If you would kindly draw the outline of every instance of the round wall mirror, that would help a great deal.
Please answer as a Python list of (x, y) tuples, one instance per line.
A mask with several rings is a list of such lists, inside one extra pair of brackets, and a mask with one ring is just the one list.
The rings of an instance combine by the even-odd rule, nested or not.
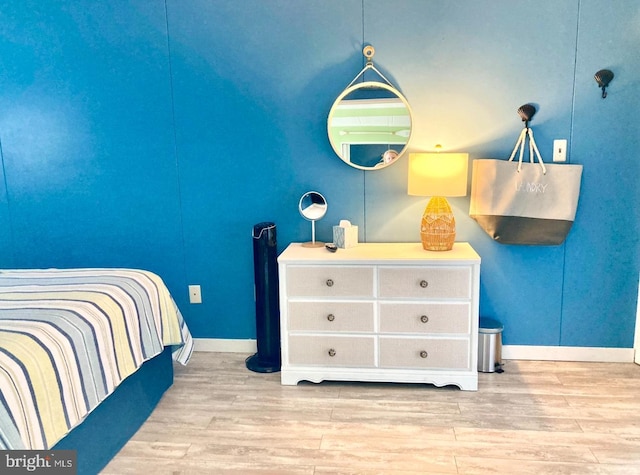
[(346, 163), (358, 169), (369, 170), (381, 169), (395, 162), (405, 151), (411, 135), (412, 121), (410, 106), (404, 96), (391, 85), (374, 81), (367, 81), (348, 87), (335, 101), (328, 115), (328, 133), (330, 142), (337, 155)]
[(326, 214), (327, 208), (327, 202), (323, 195), (315, 191), (309, 191), (303, 195), (300, 199), (298, 208), (301, 215), (312, 223), (312, 240), (309, 242), (303, 243), (302, 246), (307, 247), (320, 247), (324, 246), (324, 243), (316, 242), (315, 237), (315, 221), (321, 219)]

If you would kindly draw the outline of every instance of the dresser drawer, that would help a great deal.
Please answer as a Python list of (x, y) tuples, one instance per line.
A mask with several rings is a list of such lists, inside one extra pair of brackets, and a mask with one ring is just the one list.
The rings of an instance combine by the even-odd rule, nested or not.
[(380, 366), (390, 368), (413, 368), (436, 369), (469, 369), (470, 364), (469, 351), (470, 344), (468, 339), (440, 339), (418, 338), (402, 338), (380, 337)]
[(289, 331), (309, 331), (342, 332), (346, 331), (357, 332), (374, 332), (374, 302), (344, 302), (320, 301), (318, 302), (292, 302), (288, 303), (289, 317)]
[(432, 333), (449, 333), (470, 334), (470, 318), (471, 310), (470, 303), (464, 302), (440, 303), (412, 303), (380, 302), (380, 331), (386, 333), (413, 333), (417, 334)]
[(296, 297), (373, 297), (374, 268), (365, 266), (350, 267), (346, 266), (288, 266), (287, 271), (286, 288), (289, 298)]
[(379, 297), (387, 298), (471, 298), (471, 267), (379, 267)]
[(344, 336), (303, 336), (291, 335), (288, 340), (289, 346), (289, 365), (317, 365), (331, 367), (374, 367), (374, 338), (370, 336), (364, 337)]

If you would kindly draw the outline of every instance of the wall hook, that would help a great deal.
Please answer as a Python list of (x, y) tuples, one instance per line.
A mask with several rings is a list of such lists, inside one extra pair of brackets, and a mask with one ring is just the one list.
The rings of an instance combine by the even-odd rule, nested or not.
[(375, 54), (375, 49), (372, 45), (368, 45), (363, 48), (363, 54), (367, 61), (367, 64), (369, 64), (373, 65), (373, 58)]
[(536, 109), (533, 105), (529, 104), (525, 104), (520, 107), (517, 111), (523, 122), (525, 122), (525, 128), (529, 129), (529, 122), (536, 113)]
[(602, 91), (602, 97), (603, 99), (607, 97), (606, 89), (611, 81), (614, 77), (614, 73), (607, 69), (602, 69), (595, 73), (594, 78)]

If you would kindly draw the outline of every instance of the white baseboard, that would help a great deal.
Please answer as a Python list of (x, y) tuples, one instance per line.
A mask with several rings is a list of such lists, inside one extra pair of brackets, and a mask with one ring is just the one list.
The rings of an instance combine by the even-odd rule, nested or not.
[(630, 348), (609, 348), (587, 347), (542, 346), (508, 345), (502, 346), (502, 359), (507, 360), (528, 360), (551, 361), (601, 362), (634, 362), (634, 349)]
[(194, 351), (209, 352), (241, 353), (251, 354), (257, 352), (257, 343), (255, 339), (238, 340), (236, 339), (221, 339), (199, 338), (194, 338)]
[[(585, 347), (537, 346), (513, 345), (503, 345), (502, 350), (502, 359), (507, 360), (568, 361), (593, 362), (634, 362), (634, 348), (607, 348)], [(257, 352), (257, 343), (255, 339), (236, 340), (228, 339), (194, 338), (194, 351), (209, 352), (243, 353), (250, 354)]]

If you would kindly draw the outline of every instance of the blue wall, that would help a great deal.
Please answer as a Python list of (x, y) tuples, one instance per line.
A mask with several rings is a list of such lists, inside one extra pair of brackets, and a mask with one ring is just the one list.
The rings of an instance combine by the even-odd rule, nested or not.
[[(457, 2), (438, 0), (138, 0), (101, 2), (23, 0), (0, 7), (0, 136), (3, 167), (0, 188), (0, 267), (138, 266), (158, 272), (168, 283), (196, 338), (255, 338), (251, 229), (256, 222), (276, 221), (279, 247), (310, 238), (310, 225), (296, 212), (299, 196), (311, 189), (326, 195), (330, 211), (318, 225), (318, 239), (331, 240), (330, 227), (343, 217), (360, 226), (361, 241), (419, 241), (417, 226), (426, 200), (406, 195), (407, 157), (385, 170), (365, 172), (348, 167), (335, 156), (326, 138), (326, 117), (334, 99), (363, 67), (362, 44), (376, 46), (375, 65), (403, 92), (413, 107), (415, 130), (409, 149), (428, 152), (439, 142), (449, 151), (468, 151), (472, 158), (507, 158), (522, 126), (515, 109), (529, 101), (539, 107), (532, 124), (543, 156), (550, 159), (553, 138), (569, 139), (569, 161), (584, 164), (583, 185), (576, 222), (565, 244), (555, 247), (504, 246), (491, 241), (467, 215), (469, 197), (451, 199), (458, 222), (458, 240), (470, 241), (482, 257), (481, 312), (505, 322), (505, 344), (632, 347), (639, 272), (639, 158), (638, 136), (640, 6), (636, 0), (484, 0)], [(617, 74), (604, 101), (592, 75), (604, 67)], [(202, 284), (203, 305), (188, 305), (186, 285)]]

